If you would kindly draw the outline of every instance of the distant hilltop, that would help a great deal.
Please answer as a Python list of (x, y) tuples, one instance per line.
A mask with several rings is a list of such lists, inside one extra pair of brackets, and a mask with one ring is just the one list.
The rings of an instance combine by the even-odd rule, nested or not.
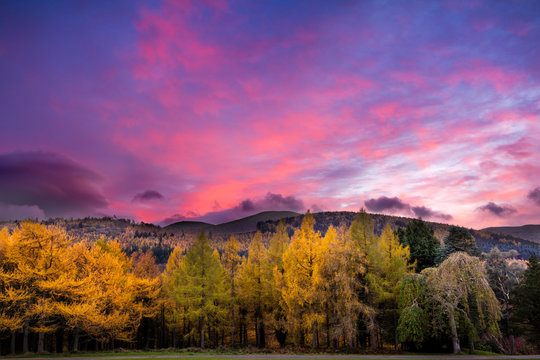
[[(127, 253), (151, 249), (159, 262), (164, 262), (174, 247), (187, 248), (202, 229), (207, 233), (213, 246), (221, 251), (231, 235), (235, 236), (239, 242), (241, 251), (245, 252), (255, 232), (262, 231), (264, 241), (268, 241), (280, 221), (284, 221), (290, 236), (299, 228), (304, 215), (290, 211), (266, 211), (219, 225), (196, 221), (180, 221), (164, 227), (145, 223), (136, 223), (130, 220), (107, 217), (101, 218), (68, 219), (58, 218), (43, 221), (43, 223), (62, 227), (75, 239), (94, 241), (102, 237), (119, 241)], [(516, 250), (521, 258), (527, 258), (534, 253), (540, 256), (540, 225), (528, 225), (519, 227), (492, 227), (479, 230), (468, 229), (476, 240), (479, 250), (486, 252), (497, 246), (501, 251)], [(337, 226), (341, 224), (349, 227), (357, 213), (345, 211), (313, 213), (316, 230), (324, 234), (330, 225)], [(404, 227), (413, 220), (412, 218), (378, 214), (370, 214), (373, 220), (375, 232), (379, 234), (388, 222), (393, 229)], [(435, 236), (442, 242), (451, 225), (437, 222), (427, 222), (433, 228)], [(0, 227), (7, 226), (11, 228), (18, 222), (0, 222)]]

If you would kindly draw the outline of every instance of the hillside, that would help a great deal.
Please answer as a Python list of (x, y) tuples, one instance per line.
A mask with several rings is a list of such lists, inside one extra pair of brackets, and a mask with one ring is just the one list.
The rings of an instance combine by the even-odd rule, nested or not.
[(505, 235), (509, 235), (532, 241), (540, 244), (540, 225), (526, 225), (522, 226), (516, 226), (494, 227), (489, 227), (482, 230)]
[(205, 230), (214, 234), (226, 234), (252, 232), (257, 230), (257, 224), (261, 222), (272, 221), (291, 217), (302, 216), (298, 213), (289, 211), (267, 211), (222, 224), (215, 225), (202, 222), (188, 221), (183, 221), (171, 224), (164, 228), (168, 230), (171, 229), (176, 231), (189, 232)]
[[(67, 233), (77, 241), (85, 239), (95, 241), (102, 237), (109, 239), (117, 239), (128, 255), (135, 252), (150, 250), (154, 253), (159, 263), (165, 263), (172, 249), (178, 246), (185, 249), (190, 245), (201, 230), (206, 231), (212, 245), (221, 252), (232, 233), (239, 242), (241, 255), (245, 255), (254, 232), (259, 229), (263, 234), (263, 239), (267, 244), (281, 218), (285, 222), (290, 236), (301, 224), (303, 215), (294, 212), (280, 211), (268, 211), (233, 221), (217, 225), (194, 221), (186, 221), (175, 223), (163, 228), (152, 224), (138, 223), (128, 220), (108, 217), (100, 218), (69, 219), (55, 218), (42, 222), (49, 225), (55, 225), (66, 229)], [(494, 231), (500, 228), (489, 228), (481, 230), (470, 230), (475, 238), (481, 251), (486, 252), (495, 246), (504, 252), (512, 249), (517, 250), (522, 258), (528, 258), (533, 252), (540, 256), (540, 244), (518, 236)], [(349, 227), (356, 216), (356, 212), (322, 212), (313, 214), (316, 223), (314, 228), (324, 234), (330, 225), (338, 226), (342, 223)], [(375, 214), (371, 214), (376, 232), (380, 234), (388, 221), (394, 229), (406, 226), (413, 218)], [(427, 222), (434, 230), (435, 235), (441, 242), (448, 232), (449, 225), (435, 222)], [(10, 228), (16, 227), (17, 222), (1, 222), (0, 227), (6, 226)], [(532, 226), (515, 227), (528, 229)]]
[[(507, 251), (512, 249), (517, 250), (521, 258), (527, 258), (534, 253), (540, 256), (540, 244), (516, 236), (497, 233), (485, 230), (479, 230), (469, 229), (476, 240), (479, 250), (483, 252), (487, 252), (496, 246), (502, 251)], [(353, 222), (356, 212), (322, 212), (313, 214), (315, 221), (315, 229), (324, 234), (330, 225), (337, 226), (343, 223), (348, 227)], [(388, 222), (395, 230), (399, 227), (404, 227), (414, 219), (410, 218), (379, 214), (370, 214), (373, 220), (375, 232), (379, 235)], [(434, 233), (442, 245), (444, 237), (448, 234), (449, 224), (438, 223), (434, 222), (426, 222), (434, 229)], [(303, 215), (294, 217), (283, 220), (287, 226), (290, 236), (295, 230), (300, 227)], [(274, 231), (280, 221), (269, 221), (259, 224), (259, 229), (264, 233)]]

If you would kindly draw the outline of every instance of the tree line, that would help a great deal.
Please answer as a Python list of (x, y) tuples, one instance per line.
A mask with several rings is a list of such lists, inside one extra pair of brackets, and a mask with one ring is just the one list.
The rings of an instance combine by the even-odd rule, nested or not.
[(540, 294), (540, 266), (535, 256), (531, 256), (527, 269), (507, 259), (516, 255), (497, 250), (481, 255), (472, 236), (466, 229), (452, 226), (442, 248), (429, 225), (418, 219), (395, 231), (388, 225), (377, 236), (370, 215), (361, 210), (350, 225), (330, 226), (324, 234), (317, 232), (314, 217), (308, 211), (297, 230), (290, 237), (284, 224), (279, 224), (268, 242), (258, 231), (252, 239), (245, 257), (238, 242), (232, 235), (221, 253), (212, 248), (206, 235), (202, 232), (188, 248), (178, 247), (173, 250), (164, 269), (160, 270), (151, 252), (126, 255), (117, 242), (102, 239), (96, 242), (73, 242), (61, 228), (25, 221), (11, 230), (4, 228), (0, 233), (0, 329), (2, 353), (51, 352), (137, 348), (248, 346), (268, 347), (291, 346), (318, 349), (378, 350), (390, 347), (396, 349), (461, 352), (463, 347), (473, 351), (477, 347), (508, 353), (533, 351), (540, 338), (539, 304), (536, 300)]

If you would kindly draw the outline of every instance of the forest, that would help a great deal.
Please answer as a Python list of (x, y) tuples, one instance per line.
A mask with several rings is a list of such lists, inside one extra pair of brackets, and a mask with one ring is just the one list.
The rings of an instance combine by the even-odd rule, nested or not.
[(203, 231), (187, 246), (176, 246), (163, 268), (151, 252), (126, 252), (119, 242), (105, 238), (75, 240), (61, 227), (28, 221), (0, 230), (0, 354), (93, 351), (118, 349), (199, 348), (231, 348), (254, 347), (271, 350), (280, 347), (318, 351), (374, 352), (379, 351), (473, 352), (478, 349), (510, 354), (538, 352), (540, 341), (540, 265), (534, 253), (527, 262), (516, 260), (516, 251), (501, 251), (496, 248), (482, 254), (468, 229), (451, 226), (442, 246), (427, 223), (418, 218), (397, 229), (386, 223), (381, 232), (376, 231), (372, 217), (362, 209), (350, 224), (330, 225), (323, 233), (319, 231), (313, 215), (308, 212), (292, 235), (281, 221), (269, 236), (254, 232), (246, 252), (232, 235), (221, 250), (215, 249)]

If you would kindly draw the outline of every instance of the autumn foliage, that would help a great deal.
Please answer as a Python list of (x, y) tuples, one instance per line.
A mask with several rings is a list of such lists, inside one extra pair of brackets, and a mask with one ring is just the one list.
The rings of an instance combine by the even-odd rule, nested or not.
[[(60, 228), (25, 221), (10, 231), (0, 230), (0, 333), (3, 353), (98, 350), (118, 348), (209, 347), (254, 345), (260, 347), (294, 346), (318, 349), (413, 349), (458, 351), (490, 342), (504, 351), (515, 351), (516, 347), (504, 346), (508, 334), (512, 334), (510, 286), (518, 281), (504, 283), (504, 288), (497, 287), (497, 280), (509, 270), (495, 252), (490, 255), (487, 265), (479, 258), (450, 247), (421, 253), (415, 233), (431, 241), (432, 236), (420, 219), (400, 233), (388, 225), (377, 236), (369, 213), (360, 211), (350, 226), (330, 226), (324, 235), (317, 231), (314, 218), (308, 211), (301, 225), (293, 233), (281, 222), (269, 239), (256, 232), (244, 257), (235, 236), (231, 236), (221, 254), (213, 248), (207, 236), (202, 232), (188, 248), (178, 247), (171, 253), (165, 267), (159, 268), (151, 253), (136, 253), (128, 257), (117, 242), (103, 239), (96, 241), (74, 241)], [(504, 332), (499, 331), (500, 316), (504, 315)], [(412, 257), (409, 244), (416, 246)]]

